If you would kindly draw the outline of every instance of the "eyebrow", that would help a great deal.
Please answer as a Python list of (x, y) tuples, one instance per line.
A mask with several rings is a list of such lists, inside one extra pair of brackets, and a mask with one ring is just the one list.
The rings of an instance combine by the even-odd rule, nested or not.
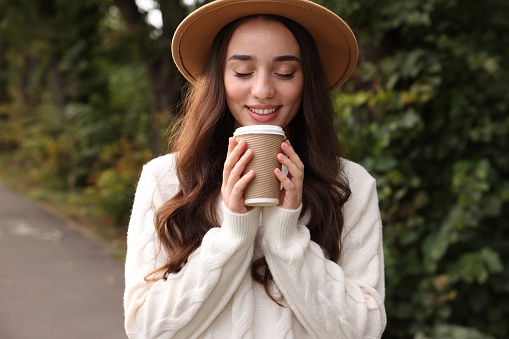
[[(251, 55), (243, 55), (235, 54), (228, 58), (229, 62), (230, 60), (247, 61), (252, 61), (256, 60), (256, 57)], [(273, 61), (278, 62), (291, 61), (295, 61), (300, 62), (301, 60), (297, 57), (293, 55), (281, 55), (283, 56), (278, 56), (273, 58)]]
[(248, 55), (243, 55), (235, 54), (230, 57), (229, 58), (228, 60), (248, 61), (254, 61), (256, 58), (254, 56)]
[(278, 62), (289, 61), (295, 61), (300, 62), (301, 60), (297, 57), (293, 55), (282, 55), (284, 56), (279, 56), (274, 58), (273, 60)]

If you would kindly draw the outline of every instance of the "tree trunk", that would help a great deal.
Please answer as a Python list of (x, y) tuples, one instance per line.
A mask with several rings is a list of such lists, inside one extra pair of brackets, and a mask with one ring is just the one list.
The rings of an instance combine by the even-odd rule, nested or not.
[(56, 103), (61, 113), (63, 111), (67, 103), (67, 100), (64, 88), (64, 81), (61, 73), (59, 69), (58, 70), (59, 65), (59, 61), (57, 57), (53, 55), (50, 61), (49, 78), (50, 86), (52, 90), (54, 97)]
[(7, 49), (8, 47), (7, 42), (0, 38), (0, 105), (8, 102), (9, 100), (8, 92), (7, 71), (8, 67), (7, 58)]
[(151, 139), (153, 143), (153, 149), (154, 155), (161, 155), (163, 152), (163, 142), (161, 139), (161, 124), (163, 120), (170, 119), (174, 117), (172, 98), (173, 90), (171, 87), (169, 63), (164, 60), (154, 60), (151, 62), (147, 62), (146, 65), (151, 86)]
[(30, 105), (34, 104), (35, 99), (32, 87), (32, 77), (36, 69), (37, 61), (35, 57), (31, 55), (24, 55), (24, 63), (21, 78), (21, 92), (23, 101), (26, 105)]
[(181, 98), (176, 69), (171, 60), (170, 49), (170, 44), (173, 33), (179, 22), (185, 17), (186, 9), (181, 6), (179, 0), (165, 0), (159, 2), (164, 24), (162, 29), (163, 35), (155, 40), (150, 38), (151, 27), (145, 22), (145, 18), (139, 11), (134, 0), (115, 0), (114, 2), (128, 26), (130, 34), (137, 39), (147, 71), (151, 87), (150, 112), (152, 151), (154, 156), (162, 155), (163, 151), (163, 142), (161, 134), (161, 121), (171, 121), (175, 116), (174, 108)]

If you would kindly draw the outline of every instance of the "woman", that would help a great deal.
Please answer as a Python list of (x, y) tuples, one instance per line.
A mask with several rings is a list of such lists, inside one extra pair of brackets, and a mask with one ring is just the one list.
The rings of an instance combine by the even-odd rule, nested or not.
[[(126, 263), (125, 324), (127, 334), (132, 338), (380, 338), (385, 327), (383, 259), (380, 216), (374, 179), (359, 165), (340, 158), (329, 93), (346, 81), (356, 63), (357, 47), (353, 33), (339, 17), (319, 5), (306, 0), (218, 0), (200, 8), (183, 21), (175, 33), (172, 45), (174, 59), (179, 69), (193, 85), (184, 103), (184, 113), (172, 143), (174, 153), (153, 160), (144, 167), (138, 186), (129, 227)], [(231, 137), (236, 127), (257, 124), (277, 125), (285, 130), (288, 140), (281, 144), (281, 152), (277, 157), (284, 170), (275, 169), (274, 174), (281, 183), (280, 202), (277, 207), (244, 207), (243, 191), (257, 173), (243, 171), (254, 155), (244, 142)]]

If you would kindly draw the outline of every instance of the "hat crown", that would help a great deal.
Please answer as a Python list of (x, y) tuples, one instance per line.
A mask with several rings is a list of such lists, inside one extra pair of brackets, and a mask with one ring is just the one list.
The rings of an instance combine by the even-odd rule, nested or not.
[(329, 90), (333, 91), (343, 84), (353, 71), (358, 58), (358, 49), (355, 37), (349, 26), (336, 14), (322, 6), (309, 0), (217, 0), (200, 7), (183, 20), (175, 32), (172, 42), (172, 52), (173, 58), (179, 70), (189, 82), (194, 83), (202, 71), (207, 59), (214, 38), (224, 26), (235, 20), (246, 16), (262, 14), (281, 16), (293, 20), (306, 29), (315, 41)]

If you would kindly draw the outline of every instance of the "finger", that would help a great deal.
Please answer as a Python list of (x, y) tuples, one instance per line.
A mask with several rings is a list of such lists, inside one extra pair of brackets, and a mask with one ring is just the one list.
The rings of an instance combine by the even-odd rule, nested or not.
[(247, 164), (249, 163), (254, 155), (254, 153), (251, 149), (247, 149), (247, 143), (243, 140), (237, 143), (237, 142), (231, 139), (229, 146), (230, 151), (224, 166), (223, 173), (223, 181), (221, 189), (223, 200), (229, 210), (239, 213), (243, 213), (247, 211), (246, 207), (243, 200), (244, 189), (253, 178), (254, 176), (254, 171), (251, 171), (243, 175)]
[(229, 156), (235, 147), (238, 143), (236, 139), (237, 138), (231, 137), (228, 140), (228, 147), (227, 156)]
[(232, 188), (230, 198), (231, 202), (232, 202), (243, 205), (244, 206), (243, 198), (244, 194), (244, 191), (248, 184), (252, 181), (255, 176), (255, 172), (254, 170), (250, 170), (245, 174), (237, 181), (235, 183)]
[(228, 140), (228, 144), (227, 155), (223, 168), (223, 184), (225, 183), (225, 179), (229, 176), (229, 174), (233, 166), (233, 162), (234, 162), (230, 157), (230, 156), (232, 152), (238, 144), (236, 139), (232, 137), (231, 136)]
[(304, 170), (304, 166), (300, 158), (297, 154), (294, 149), (291, 145), (290, 141), (288, 139), (280, 145), (283, 152), (297, 167), (299, 171), (303, 172)]
[(248, 163), (250, 162), (254, 155), (254, 154), (253, 150), (249, 149), (247, 149), (241, 156), (234, 166), (230, 172), (229, 179), (227, 180), (231, 181), (236, 182), (240, 179), (244, 172)]
[[(242, 177), (246, 167), (253, 157), (254, 153), (250, 148), (243, 153), (239, 159), (233, 166), (230, 171), (226, 165), (223, 174), (223, 183), (222, 185), (223, 197), (230, 197), (234, 188), (237, 183)], [(232, 156), (238, 151), (236, 150), (232, 151)], [(241, 189), (243, 189), (243, 186), (237, 186)], [(240, 196), (242, 196), (242, 192), (240, 192)], [(234, 198), (239, 199), (239, 196)]]
[(246, 207), (244, 204), (243, 192), (249, 183), (254, 178), (255, 174), (254, 170), (250, 170), (249, 172), (242, 176), (240, 180), (236, 182), (228, 196), (223, 195), (223, 200), (226, 207), (231, 211), (235, 213), (244, 213), (250, 210), (253, 207)]
[(282, 172), (279, 168), (276, 168), (274, 172), (274, 173), (283, 186), (283, 188), (287, 191), (291, 191), (295, 189), (297, 187), (296, 186), (289, 177)]
[(283, 208), (292, 210), (297, 208), (301, 204), (302, 198), (302, 187), (296, 183), (278, 169), (275, 169), (274, 173), (279, 180), (282, 184), (283, 188), (280, 194), (280, 202), (279, 206)]
[[(304, 175), (304, 167), (299, 158), (295, 158), (295, 156), (293, 159), (286, 156), (281, 153), (279, 153), (277, 157), (278, 161), (284, 166), (288, 169), (288, 177), (292, 179), (295, 178), (299, 180), (302, 180)], [(300, 164), (296, 164), (293, 160), (296, 160)]]
[(236, 163), (237, 163), (244, 152), (246, 146), (246, 142), (244, 140), (240, 140), (240, 142), (236, 142), (235, 138), (230, 138), (230, 141), (228, 149), (228, 154), (224, 164), (223, 173), (223, 183), (226, 183), (227, 180)]

